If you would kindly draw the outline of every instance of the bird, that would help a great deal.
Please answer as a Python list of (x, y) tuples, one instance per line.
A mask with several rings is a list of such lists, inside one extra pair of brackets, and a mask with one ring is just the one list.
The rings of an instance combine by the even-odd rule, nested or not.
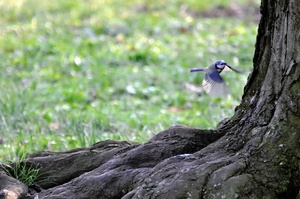
[(189, 71), (192, 72), (203, 72), (205, 73), (205, 77), (202, 83), (203, 90), (209, 95), (213, 97), (216, 97), (227, 98), (229, 94), (229, 89), (226, 83), (223, 79), (220, 74), (224, 69), (228, 68), (237, 73), (242, 73), (242, 72), (236, 69), (235, 69), (229, 65), (223, 60), (219, 60), (206, 68), (193, 68)]

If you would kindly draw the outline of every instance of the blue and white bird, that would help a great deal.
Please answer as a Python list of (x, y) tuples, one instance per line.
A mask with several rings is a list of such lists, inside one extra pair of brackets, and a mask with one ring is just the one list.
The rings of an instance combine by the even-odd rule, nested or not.
[(213, 97), (221, 97), (225, 98), (227, 97), (229, 93), (229, 89), (220, 74), (226, 67), (238, 73), (242, 73), (242, 72), (229, 66), (224, 60), (220, 60), (205, 68), (194, 68), (189, 71), (192, 72), (203, 72), (205, 73), (205, 77), (202, 83), (203, 90), (208, 94)]

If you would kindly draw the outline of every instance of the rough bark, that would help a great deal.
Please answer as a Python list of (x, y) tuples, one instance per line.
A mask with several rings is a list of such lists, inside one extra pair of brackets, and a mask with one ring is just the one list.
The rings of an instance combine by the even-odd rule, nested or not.
[(31, 196), (38, 194), (39, 198), (120, 198), (134, 187), (139, 186), (138, 178), (143, 178), (150, 172), (160, 163), (167, 159), (170, 164), (174, 163), (189, 156), (193, 153), (200, 150), (219, 138), (225, 134), (222, 132), (214, 132), (211, 130), (203, 130), (193, 129), (182, 126), (176, 126), (161, 132), (144, 144), (130, 143), (122, 141), (112, 141), (110, 140), (97, 143), (90, 147), (77, 149), (66, 152), (44, 152), (33, 154), (27, 158), (25, 164), (29, 167), (35, 167), (40, 168), (40, 176), (37, 182), (37, 186), (31, 187)]
[(6, 173), (2, 170), (0, 168), (0, 199), (14, 199), (21, 198), (25, 197), (28, 191), (28, 187), (24, 184), (17, 180), (11, 177), (6, 175)]
[(27, 164), (41, 167), (41, 179), (37, 184), (44, 189), (35, 195), (39, 198), (160, 198), (278, 198), (300, 198), (300, 69), (300, 0), (262, 0), (261, 11), (262, 16), (259, 27), (254, 58), (254, 66), (253, 71), (248, 80), (241, 103), (237, 108), (233, 117), (220, 123), (217, 130), (200, 130), (179, 126), (171, 128), (158, 134), (148, 142), (143, 144), (109, 141), (99, 143), (89, 148), (75, 150), (63, 153), (42, 153), (33, 155), (27, 159)]

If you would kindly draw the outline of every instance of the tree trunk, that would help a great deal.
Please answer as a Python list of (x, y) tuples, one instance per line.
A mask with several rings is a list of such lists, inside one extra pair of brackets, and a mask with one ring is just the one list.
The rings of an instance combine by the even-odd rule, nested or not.
[(144, 144), (111, 141), (101, 142), (89, 148), (74, 150), (62, 153), (43, 153), (35, 154), (27, 159), (27, 164), (41, 167), (41, 175), (38, 184), (42, 189), (27, 197), (50, 198), (122, 198), (126, 199), (133, 198), (229, 198), (300, 198), (300, 71), (299, 67), (300, 57), (300, 0), (262, 0), (261, 11), (262, 16), (259, 27), (254, 58), (254, 66), (253, 71), (248, 80), (241, 103), (237, 108), (233, 117), (220, 123), (217, 130), (199, 130), (181, 126), (177, 126), (161, 132), (148, 142)]

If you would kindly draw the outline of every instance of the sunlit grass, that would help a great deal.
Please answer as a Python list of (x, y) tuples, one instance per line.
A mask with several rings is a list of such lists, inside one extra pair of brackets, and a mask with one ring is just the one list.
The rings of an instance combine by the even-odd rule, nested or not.
[[(247, 76), (228, 72), (223, 75), (232, 91), (231, 97), (227, 99), (214, 99), (203, 93), (198, 94), (186, 89), (186, 83), (200, 85), (204, 74), (190, 74), (189, 69), (193, 67), (205, 67), (222, 58), (238, 69), (250, 71), (252, 67), (252, 61), (257, 25), (249, 20), (245, 23), (242, 19), (225, 17), (219, 18), (203, 18), (200, 12), (218, 5), (220, 1), (210, 1), (205, 8), (196, 1), (157, 1), (145, 2), (140, 0), (120, 1), (72, 0), (58, 1), (13, 0), (6, 3), (0, 2), (0, 10), (3, 15), (1, 19), (0, 42), (1, 73), (0, 90), (0, 160), (12, 160), (26, 153), (45, 150), (59, 151), (77, 147), (88, 146), (100, 140), (112, 139), (144, 142), (160, 131), (173, 125), (180, 124), (198, 128), (213, 128), (223, 119), (231, 116), (242, 95)], [(222, 6), (226, 6), (230, 2), (222, 2)]]

